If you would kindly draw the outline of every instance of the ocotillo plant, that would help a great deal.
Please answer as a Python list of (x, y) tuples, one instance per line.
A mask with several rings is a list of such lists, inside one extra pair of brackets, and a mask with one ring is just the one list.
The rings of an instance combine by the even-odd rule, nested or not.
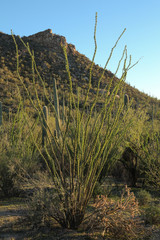
[(63, 100), (62, 113), (62, 123), (64, 126), (65, 118), (65, 103), (64, 94), (63, 96)]
[(124, 96), (124, 104), (127, 108), (129, 104), (129, 97), (126, 93)]
[(54, 77), (53, 80), (53, 85), (54, 99), (54, 103), (56, 115), (55, 117), (56, 121), (56, 125), (57, 137), (61, 136), (60, 135), (59, 122), (60, 117), (59, 116), (59, 101), (57, 89), (56, 83), (56, 79)]
[(42, 119), (43, 117), (42, 133), (42, 146), (44, 146), (45, 140), (46, 135), (47, 137), (47, 128), (48, 114), (48, 110), (47, 106), (44, 106), (43, 109), (43, 114)]
[(0, 102), (0, 127), (2, 124), (2, 102)]
[[(62, 129), (59, 123), (59, 104), (55, 79), (54, 80), (54, 106), (46, 94), (48, 101), (56, 116), (57, 128), (61, 137), (56, 139), (53, 135), (53, 130), (47, 125), (49, 133), (47, 136), (48, 143), (41, 151), (31, 130), (30, 132), (36, 147), (43, 158), (51, 175), (56, 196), (53, 201), (53, 207), (52, 216), (62, 227), (67, 228), (76, 229), (83, 221), (87, 205), (92, 195), (93, 190), (103, 168), (107, 163), (107, 172), (114, 165), (117, 154), (117, 147), (121, 144), (125, 134), (129, 127), (129, 123), (124, 127), (124, 122), (127, 117), (127, 111), (123, 114), (121, 114), (123, 110), (123, 103), (124, 99), (121, 96), (114, 118), (111, 116), (116, 103), (116, 96), (123, 86), (123, 82), (129, 69), (131, 68), (131, 57), (128, 65), (126, 67), (127, 55), (127, 49), (125, 47), (114, 76), (110, 79), (106, 94), (105, 95), (103, 104), (97, 115), (97, 118), (92, 118), (96, 104), (102, 99), (99, 93), (101, 82), (104, 76), (107, 66), (112, 54), (125, 30), (122, 33), (114, 45), (104, 67), (100, 77), (97, 82), (97, 90), (94, 97), (89, 105), (88, 114), (86, 114), (90, 92), (92, 85), (92, 81), (94, 62), (97, 48), (96, 37), (97, 14), (96, 19), (94, 34), (95, 50), (93, 56), (89, 74), (89, 80), (85, 94), (82, 108), (79, 107), (79, 98), (75, 97), (69, 65), (66, 46), (62, 44), (66, 66), (66, 70), (68, 77), (68, 91), (69, 93), (67, 110), (65, 114), (66, 123)], [(16, 46), (17, 58), (17, 70), (19, 79), (22, 84), (32, 105), (40, 117), (42, 110), (38, 92), (37, 93), (36, 83), (34, 89), (37, 102), (32, 100), (29, 90), (23, 81), (19, 73), (18, 62), (19, 58), (17, 44), (13, 35)], [(45, 90), (45, 85), (37, 69), (34, 57), (29, 47), (21, 40), (29, 53), (33, 63), (33, 69), (37, 74)], [(116, 86), (112, 84), (121, 64), (119, 64), (124, 60), (122, 75)]]

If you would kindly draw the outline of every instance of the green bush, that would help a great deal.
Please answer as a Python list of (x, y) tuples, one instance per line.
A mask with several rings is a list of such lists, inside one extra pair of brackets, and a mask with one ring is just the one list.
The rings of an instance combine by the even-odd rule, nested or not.
[(147, 225), (148, 224), (156, 225), (160, 224), (160, 205), (156, 206), (157, 205), (151, 205), (150, 207), (145, 210), (145, 214), (144, 218)]
[(102, 195), (103, 194), (104, 196), (104, 193), (105, 195), (104, 190), (101, 184), (97, 181), (94, 189), (92, 195), (93, 198), (95, 199), (97, 195)]
[(140, 205), (145, 205), (149, 203), (150, 201), (151, 203), (152, 198), (151, 194), (145, 190), (140, 190), (137, 194), (137, 198)]
[(38, 227), (43, 226), (47, 224), (49, 224), (52, 211), (51, 209), (54, 201), (54, 195), (52, 189), (44, 188), (38, 188), (40, 189), (35, 189), (37, 190), (33, 192), (33, 196), (30, 197), (28, 203), (28, 207), (27, 216), (34, 227)]
[(5, 197), (9, 197), (17, 195), (18, 191), (18, 190), (15, 185), (15, 182), (16, 172), (11, 171), (11, 166), (7, 160), (7, 159), (4, 158), (3, 161), (1, 158), (0, 163), (0, 187), (1, 195)]
[[(9, 123), (4, 121), (4, 123), (0, 130), (1, 139), (0, 140), (0, 187), (1, 195), (5, 197), (17, 196), (21, 189), (23, 180), (34, 174), (39, 167), (38, 162), (34, 159), (36, 159), (37, 152), (35, 147), (33, 141), (28, 133), (28, 131), (25, 120), (25, 112), (21, 105), (18, 112), (14, 116), (13, 121)], [(33, 126), (32, 119), (27, 119), (28, 123)], [(34, 128), (32, 126), (33, 132)]]
[(141, 156), (142, 162), (141, 160), (143, 167), (143, 171), (145, 175), (145, 183), (146, 187), (147, 187), (153, 190), (153, 189), (157, 191), (160, 190), (160, 136), (159, 131), (154, 131), (152, 130), (151, 132), (146, 134), (142, 139), (142, 147)]

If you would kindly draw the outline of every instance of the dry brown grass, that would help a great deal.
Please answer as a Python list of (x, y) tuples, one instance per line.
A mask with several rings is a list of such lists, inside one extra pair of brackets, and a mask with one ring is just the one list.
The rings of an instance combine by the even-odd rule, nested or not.
[(117, 239), (136, 239), (144, 234), (142, 224), (141, 216), (139, 208), (138, 203), (134, 195), (127, 186), (126, 186), (123, 192), (122, 193), (120, 200), (116, 200), (110, 199), (106, 196), (102, 195), (101, 196), (97, 196), (96, 202), (93, 204), (94, 210), (93, 214), (89, 217), (88, 225), (88, 229), (91, 231), (100, 231), (102, 235), (103, 236), (107, 235), (109, 237)]

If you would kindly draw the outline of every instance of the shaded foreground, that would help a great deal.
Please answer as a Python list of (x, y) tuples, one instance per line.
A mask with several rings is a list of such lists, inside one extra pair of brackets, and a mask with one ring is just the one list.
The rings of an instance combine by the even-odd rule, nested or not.
[(27, 208), (25, 204), (24, 203), (24, 199), (16, 198), (18, 199), (7, 200), (1, 201), (0, 206), (0, 239), (53, 239), (57, 240), (62, 239), (91, 239), (87, 234), (71, 230), (59, 228), (61, 227), (55, 223), (53, 223), (52, 228), (51, 230), (51, 226), (39, 226), (38, 228), (34, 228), (32, 222), (28, 222), (30, 221), (25, 218), (27, 212)]
[[(4, 200), (0, 202), (0, 239), (10, 239), (14, 240), (23, 239), (29, 240), (30, 239), (48, 239), (63, 240), (61, 239), (68, 240), (74, 239), (77, 240), (86, 239), (91, 240), (100, 239), (112, 239), (106, 236), (108, 235), (103, 236), (100, 232), (96, 231), (91, 233), (92, 232), (84, 232), (81, 228), (78, 230), (62, 229), (56, 222), (52, 222), (48, 221), (48, 224), (42, 224), (36, 226), (28, 216), (28, 208), (24, 198), (12, 198), (14, 199)], [(159, 240), (160, 238), (160, 228), (154, 228), (150, 226), (145, 226), (146, 230), (151, 233), (147, 237), (143, 238), (138, 239)]]
[(104, 239), (98, 233), (94, 236), (90, 236), (86, 233), (81, 231), (76, 231), (67, 229), (63, 229), (55, 222), (53, 222), (52, 226), (38, 226), (37, 228), (33, 227), (33, 226), (32, 222), (31, 222), (25, 218), (27, 212), (27, 208), (25, 204), (24, 203), (24, 199), (16, 198), (18, 199), (7, 200), (1, 201), (0, 204), (0, 239), (17, 239), (15, 240), (22, 239), (52, 239), (57, 240), (66, 239), (73, 239), (77, 240), (84, 239)]

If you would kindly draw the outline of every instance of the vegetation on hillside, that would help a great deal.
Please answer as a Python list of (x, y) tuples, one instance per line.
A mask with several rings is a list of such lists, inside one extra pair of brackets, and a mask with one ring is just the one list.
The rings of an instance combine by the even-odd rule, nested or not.
[[(31, 51), (34, 51), (34, 55), (38, 70), (45, 83), (46, 89), (49, 95), (52, 95), (53, 83), (53, 78), (56, 78), (59, 95), (60, 105), (62, 102), (64, 92), (68, 92), (68, 88), (67, 73), (65, 67), (65, 58), (61, 46), (61, 42), (64, 37), (55, 35), (58, 40), (57, 42), (53, 40), (53, 47), (47, 46), (47, 39), (41, 43), (37, 42), (32, 36), (28, 37), (23, 37), (24, 42), (29, 44)], [(17, 64), (15, 47), (13, 39), (11, 35), (0, 33), (0, 66), (1, 64), (0, 73), (0, 100), (3, 104), (4, 111), (9, 112), (15, 112), (19, 101), (18, 97), (18, 93), (16, 85), (20, 86), (21, 84), (18, 80), (16, 70)], [(91, 62), (87, 57), (75, 50), (71, 50), (70, 45), (66, 43), (68, 59), (73, 86), (74, 94), (79, 86), (81, 89), (81, 95), (85, 96), (90, 72)], [(160, 102), (156, 99), (150, 97), (125, 83), (125, 93), (128, 94), (129, 98), (133, 100), (133, 107), (137, 109), (140, 107), (148, 108), (148, 113), (152, 118), (152, 104), (153, 106), (154, 118), (159, 118), (160, 114), (159, 106)], [(28, 51), (17, 36), (15, 36), (19, 49), (19, 71), (26, 85), (31, 88), (32, 76), (32, 65)], [(90, 91), (91, 98), (94, 98), (97, 88), (97, 83), (104, 69), (93, 63), (92, 74), (92, 85)], [(106, 69), (100, 85), (101, 93), (114, 75)], [(47, 104), (43, 91), (43, 87), (37, 75), (35, 73), (36, 82), (36, 86), (39, 91), (40, 98), (43, 100), (44, 104)], [(23, 94), (23, 100), (29, 105), (24, 91)], [(113, 87), (118, 82), (118, 78), (114, 77)], [(104, 101), (100, 99), (97, 105), (99, 106)], [(46, 34), (44, 30), (44, 39)], [(37, 38), (39, 38), (39, 34), (37, 34)]]

